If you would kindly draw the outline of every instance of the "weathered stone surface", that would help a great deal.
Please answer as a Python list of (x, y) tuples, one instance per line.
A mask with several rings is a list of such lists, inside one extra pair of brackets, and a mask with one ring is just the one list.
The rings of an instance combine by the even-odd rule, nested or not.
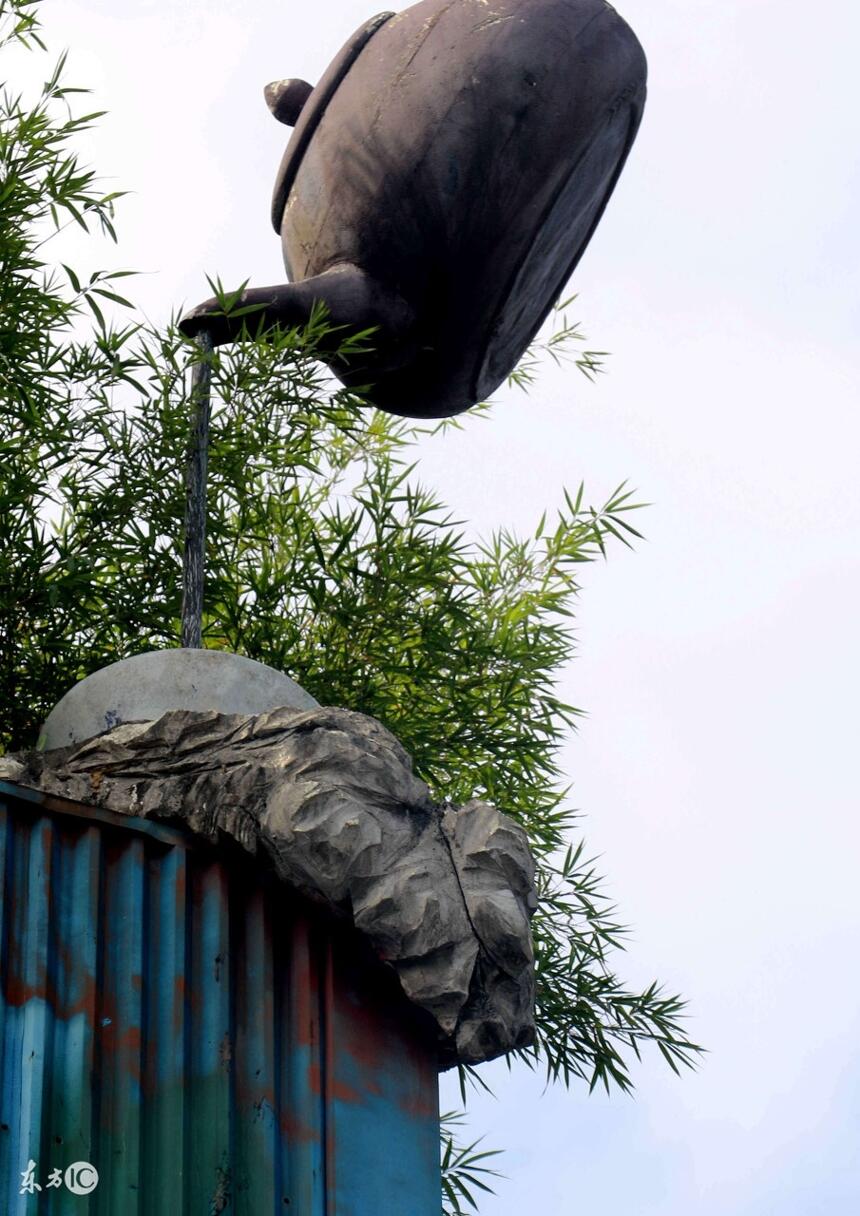
[(424, 783), (413, 775), (410, 758), (394, 737), (375, 720), (347, 710), (323, 708), (306, 711), (284, 708), (255, 716), (173, 711), (150, 723), (127, 724), (77, 746), (6, 760), (10, 779), (50, 793), (127, 814), (182, 823), (211, 842), (226, 833), (250, 852), (268, 858), (278, 876), (293, 888), (351, 920), (396, 973), (407, 996), (437, 1020), (443, 1062), (477, 1063), (529, 1042), (533, 1034), (534, 970), (529, 920), (535, 906), (533, 866), (523, 830), (491, 806), (476, 801), (459, 808), (434, 804)]

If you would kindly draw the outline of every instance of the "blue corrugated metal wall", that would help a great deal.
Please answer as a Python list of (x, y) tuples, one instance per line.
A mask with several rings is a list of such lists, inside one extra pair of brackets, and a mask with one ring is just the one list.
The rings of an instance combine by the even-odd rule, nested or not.
[[(58, 801), (0, 782), (0, 1212), (12, 1216), (35, 1211), (53, 1216), (266, 1216), (438, 1216), (439, 1206), (437, 1074), (432, 1032), (354, 935), (337, 930), (242, 861), (199, 848), (182, 832)], [(75, 1162), (91, 1162), (99, 1172), (99, 1185), (87, 1196), (47, 1183), (51, 1169), (65, 1170)], [(35, 1161), (40, 1194), (19, 1193), (29, 1160)]]

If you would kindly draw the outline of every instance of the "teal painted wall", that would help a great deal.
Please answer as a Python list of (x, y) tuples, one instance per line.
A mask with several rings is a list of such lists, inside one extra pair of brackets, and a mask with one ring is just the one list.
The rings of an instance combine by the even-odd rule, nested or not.
[[(353, 933), (339, 929), (238, 856), (217, 855), (178, 831), (58, 801), (0, 782), (0, 1210), (8, 1216), (37, 1212), (55, 1216), (266, 1216), (438, 1216), (440, 1206), (436, 1056), (432, 1029)], [(86, 1195), (71, 1192), (64, 1172), (81, 1161), (97, 1168), (99, 1184)], [(19, 1193), (30, 1160), (42, 1192)], [(69, 1179), (79, 1190), (91, 1185), (93, 1176), (80, 1171)], [(62, 1184), (46, 1185), (57, 1168)]]

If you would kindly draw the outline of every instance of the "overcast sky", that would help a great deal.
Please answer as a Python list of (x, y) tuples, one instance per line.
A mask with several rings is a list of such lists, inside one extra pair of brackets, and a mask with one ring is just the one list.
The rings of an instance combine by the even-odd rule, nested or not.
[[(619, 8), (638, 33), (650, 60), (650, 100), (629, 167), (571, 287), (581, 294), (576, 309), (594, 346), (613, 352), (608, 375), (592, 388), (576, 372), (548, 370), (532, 397), (501, 394), (494, 418), (427, 450), (422, 473), (480, 533), (501, 525), (527, 528), (583, 478), (595, 503), (627, 477), (652, 505), (639, 521), (648, 541), (586, 571), (579, 615), (579, 649), (563, 691), (590, 714), (565, 754), (575, 800), (633, 940), (619, 967), (632, 983), (658, 977), (690, 999), (692, 1035), (711, 1051), (699, 1073), (677, 1079), (657, 1060), (638, 1069), (635, 1099), (549, 1091), (525, 1072), (491, 1066), (498, 1098), (476, 1102), (471, 1129), (508, 1150), (502, 1166), (510, 1177), (484, 1206), (485, 1216), (598, 1212), (613, 1216), (850, 1216), (860, 1211), (860, 1017), (857, 727), (860, 498), (858, 494), (858, 231), (860, 120), (856, 55), (860, 29), (857, 0), (626, 0)], [(47, 0), (43, 16), (51, 46), (72, 48), (70, 79), (91, 86), (108, 114), (86, 151), (102, 173), (134, 194), (121, 205), (119, 264), (148, 271), (136, 292), (154, 320), (207, 295), (205, 272), (262, 285), (281, 278), (280, 249), (268, 221), (270, 191), (287, 132), (270, 118), (260, 94), (267, 80), (296, 75), (314, 81), (348, 34), (373, 11), (361, 0), (236, 3), (232, 0)]]

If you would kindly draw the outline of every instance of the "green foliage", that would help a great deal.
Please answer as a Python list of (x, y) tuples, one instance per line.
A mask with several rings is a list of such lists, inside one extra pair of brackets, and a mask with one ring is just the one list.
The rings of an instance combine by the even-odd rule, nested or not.
[[(68, 468), (71, 453), (77, 466), (98, 468), (103, 456), (96, 432), (98, 401), (92, 419), (85, 417), (79, 403), (92, 397), (94, 388), (115, 378), (114, 365), (124, 334), (106, 331), (98, 298), (119, 299), (112, 286), (121, 273), (93, 274), (84, 285), (70, 268), (61, 273), (44, 261), (44, 246), (65, 224), (93, 225), (112, 236), (113, 205), (117, 195), (99, 193), (92, 172), (82, 168), (68, 144), (99, 115), (73, 116), (67, 99), (77, 91), (62, 85), (62, 57), (31, 106), (4, 86), (0, 95), (0, 473), (0, 704), (3, 708), (0, 747), (29, 738), (42, 710), (36, 689), (54, 690), (59, 682), (82, 673), (77, 653), (70, 663), (65, 653), (66, 637), (77, 614), (78, 559), (44, 521), (77, 475)], [(14, 43), (40, 45), (34, 4), (0, 0), (0, 50)], [(74, 319), (88, 306), (98, 327), (86, 345), (72, 343), (69, 336)]]
[(485, 1164), (491, 1158), (499, 1155), (498, 1150), (479, 1150), (480, 1140), (463, 1146), (456, 1142), (456, 1132), (463, 1122), (463, 1116), (457, 1113), (449, 1112), (441, 1116), (442, 1155), (441, 1168), (442, 1194), (442, 1216), (466, 1216), (470, 1210), (477, 1211), (479, 1206), (476, 1192), (494, 1194), (493, 1188), (489, 1184), (489, 1179), (500, 1177), (499, 1173)]
[[(329, 331), (321, 314), (307, 326), (215, 352), (204, 645), (240, 652), (289, 673), (322, 702), (343, 705), (377, 717), (400, 738), (438, 799), (487, 797), (522, 823), (539, 862), (540, 906), (534, 922), (538, 984), (538, 1043), (520, 1055), (556, 1079), (630, 1088), (629, 1059), (652, 1042), (676, 1071), (700, 1050), (683, 1033), (682, 1003), (656, 988), (632, 993), (615, 974), (609, 960), (624, 938), (580, 841), (561, 786), (558, 752), (579, 711), (558, 697), (558, 680), (573, 651), (572, 623), (580, 566), (639, 535), (630, 520), (638, 506), (623, 485), (596, 509), (587, 504), (582, 487), (526, 538), (504, 530), (478, 544), (415, 474), (415, 446), (449, 441), (459, 423), (428, 428), (370, 411), (346, 391), (334, 391), (315, 354)], [(110, 319), (128, 304), (113, 286), (124, 272), (95, 273), (85, 283), (70, 266), (61, 272), (46, 262), (45, 243), (68, 222), (113, 233), (113, 202), (69, 149), (70, 140), (98, 115), (72, 115), (60, 63), (32, 107), (4, 92), (0, 109), (0, 750), (32, 746), (48, 710), (78, 679), (116, 659), (178, 643), (184, 494), (182, 481), (194, 347), (171, 326), (161, 333), (140, 322)], [(455, 1216), (487, 1185), (486, 1153), (454, 1146), (450, 1124), (445, 1159), (445, 1203)], [(0, 0), (0, 44), (38, 42), (34, 2)], [(549, 349), (558, 358), (582, 336), (565, 322)], [(597, 351), (578, 360), (587, 375), (600, 369)], [(361, 334), (342, 345), (345, 358), (369, 338)], [(518, 379), (526, 384), (533, 371), (527, 360)]]
[(554, 310), (557, 321), (550, 336), (545, 340), (539, 338), (534, 342), (509, 378), (509, 382), (526, 391), (533, 385), (546, 358), (550, 359), (558, 365), (571, 363), (591, 381), (604, 371), (604, 362), (607, 357), (607, 351), (579, 350), (578, 345), (586, 340), (578, 322), (569, 322), (565, 311), (578, 298), (574, 295), (566, 300), (558, 303)]

